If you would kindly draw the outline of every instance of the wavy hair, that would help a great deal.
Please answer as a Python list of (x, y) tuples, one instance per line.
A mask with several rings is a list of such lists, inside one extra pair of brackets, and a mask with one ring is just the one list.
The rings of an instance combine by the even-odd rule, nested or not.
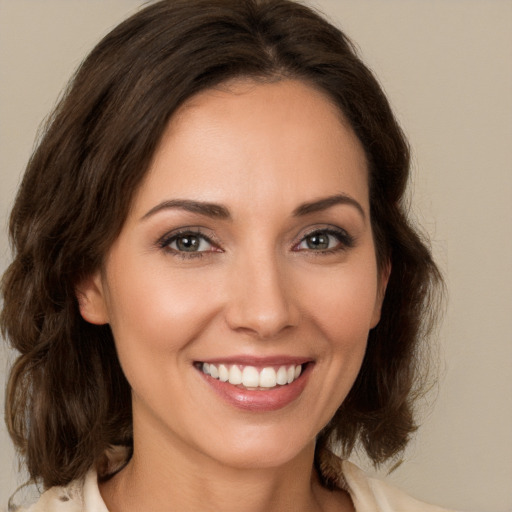
[(76, 283), (99, 268), (122, 227), (134, 194), (143, 179), (168, 122), (178, 107), (195, 93), (240, 77), (264, 80), (298, 79), (325, 93), (339, 108), (361, 142), (368, 161), (371, 217), (379, 268), (391, 262), (391, 273), (379, 323), (370, 333), (365, 358), (353, 389), (317, 440), (317, 454), (340, 443), (345, 456), (360, 442), (373, 462), (380, 463), (402, 451), (416, 427), (413, 406), (421, 386), (427, 335), (433, 323), (437, 292), (442, 281), (427, 246), (409, 220), (404, 196), (409, 173), (409, 146), (378, 83), (346, 36), (309, 7), (287, 0), (163, 0), (150, 5), (116, 27), (92, 51), (79, 68), (51, 117), (29, 162), (11, 214), (9, 232), (15, 257), (2, 278), (3, 309), (1, 315), (2, 334), (19, 354), (10, 371), (6, 395), (6, 422), (11, 436), (31, 475), (46, 487), (66, 484), (97, 464), (109, 444), (132, 445), (131, 391), (118, 362), (110, 327), (87, 324), (80, 316), (75, 292)]

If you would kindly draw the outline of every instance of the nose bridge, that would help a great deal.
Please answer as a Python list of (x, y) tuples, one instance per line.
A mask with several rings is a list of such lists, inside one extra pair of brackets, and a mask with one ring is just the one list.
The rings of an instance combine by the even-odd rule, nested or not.
[(256, 251), (247, 251), (238, 256), (232, 277), (231, 286), (230, 302), (227, 313), (227, 321), (231, 328), (249, 332), (261, 338), (269, 338), (277, 335), (285, 329), (297, 325), (298, 313), (292, 292), (291, 284), (287, 280), (286, 267), (276, 251), (272, 248), (260, 248)]

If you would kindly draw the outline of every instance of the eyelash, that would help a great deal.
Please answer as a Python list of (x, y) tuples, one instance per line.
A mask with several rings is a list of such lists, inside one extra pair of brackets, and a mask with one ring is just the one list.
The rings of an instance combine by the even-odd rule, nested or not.
[(307, 251), (315, 255), (327, 255), (336, 253), (353, 247), (355, 243), (355, 239), (347, 232), (344, 229), (332, 227), (327, 227), (325, 228), (316, 228), (305, 234), (294, 248), (297, 247), (303, 243), (308, 239), (316, 235), (325, 235), (334, 237), (339, 243), (334, 247), (327, 249), (320, 250), (306, 249), (297, 249), (297, 251)]
[(202, 251), (192, 252), (181, 251), (168, 247), (180, 238), (185, 238), (187, 235), (197, 237), (215, 247), (219, 246), (211, 238), (206, 235), (198, 228), (186, 228), (181, 230), (175, 231), (169, 234), (164, 235), (157, 243), (160, 248), (174, 256), (176, 256), (185, 259), (201, 258), (206, 254), (213, 252), (223, 252), (221, 251)]
[[(220, 246), (198, 228), (195, 229), (187, 228), (162, 236), (157, 242), (158, 247), (172, 255), (184, 259), (200, 258), (205, 256), (214, 252), (224, 252), (218, 247)], [(353, 247), (355, 243), (355, 239), (351, 235), (341, 228), (328, 227), (324, 228), (316, 228), (305, 234), (298, 243), (292, 247), (297, 252), (307, 251), (315, 255), (327, 255), (336, 253)], [(218, 250), (196, 251), (186, 252), (169, 247), (180, 238), (185, 238), (187, 235), (197, 237), (211, 245)], [(308, 239), (316, 235), (325, 235), (334, 237), (339, 243), (334, 247), (320, 250), (308, 249), (298, 249), (298, 247)]]

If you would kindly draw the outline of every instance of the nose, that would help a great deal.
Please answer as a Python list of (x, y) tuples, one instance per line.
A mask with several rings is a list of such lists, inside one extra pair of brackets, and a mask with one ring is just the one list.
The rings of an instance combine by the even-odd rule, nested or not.
[(299, 315), (299, 310), (293, 290), (293, 282), (287, 275), (283, 266), (278, 264), (275, 257), (267, 256), (258, 258), (245, 259), (233, 270), (230, 280), (230, 299), (226, 311), (226, 319), (230, 328), (239, 332), (244, 332), (260, 339), (269, 339), (277, 337), (285, 331), (298, 325)]

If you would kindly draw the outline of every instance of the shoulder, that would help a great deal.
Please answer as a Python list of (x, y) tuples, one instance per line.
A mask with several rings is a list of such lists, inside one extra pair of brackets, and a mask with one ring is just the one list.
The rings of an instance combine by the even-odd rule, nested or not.
[(329, 487), (337, 487), (349, 493), (354, 505), (356, 512), (455, 512), (455, 511), (428, 504), (415, 499), (384, 481), (379, 479), (370, 477), (356, 465), (347, 460), (343, 460), (328, 450), (324, 450), (320, 453), (319, 462), (319, 468)]
[(84, 478), (73, 481), (69, 485), (61, 487), (53, 487), (44, 492), (35, 503), (26, 508), (22, 507), (13, 508), (15, 512), (108, 512), (99, 492), (97, 481), (97, 472), (91, 469)]
[(455, 511), (428, 504), (415, 499), (398, 489), (379, 479), (369, 477), (358, 467), (354, 464), (348, 461), (340, 461), (343, 476), (340, 483), (349, 493), (354, 503), (356, 512), (455, 512)]
[(97, 462), (96, 467), (92, 469), (83, 477), (73, 481), (65, 486), (52, 487), (38, 496), (33, 504), (16, 506), (16, 504), (9, 504), (9, 512), (109, 512), (101, 496), (98, 485), (98, 475), (103, 477), (113, 474), (121, 469), (129, 459), (131, 452), (130, 448), (125, 446), (111, 446), (105, 452), (103, 457)]
[[(455, 511), (424, 503), (409, 496), (400, 490), (379, 479), (368, 477), (359, 467), (348, 461), (343, 461), (331, 453), (323, 454), (322, 469), (329, 475), (329, 479), (339, 487), (349, 493), (354, 504), (356, 512), (455, 512)], [(109, 512), (98, 489), (98, 476), (95, 470), (91, 470), (85, 477), (71, 482), (68, 486), (51, 488), (42, 494), (36, 503), (26, 508), (19, 507), (12, 509), (17, 512)]]

